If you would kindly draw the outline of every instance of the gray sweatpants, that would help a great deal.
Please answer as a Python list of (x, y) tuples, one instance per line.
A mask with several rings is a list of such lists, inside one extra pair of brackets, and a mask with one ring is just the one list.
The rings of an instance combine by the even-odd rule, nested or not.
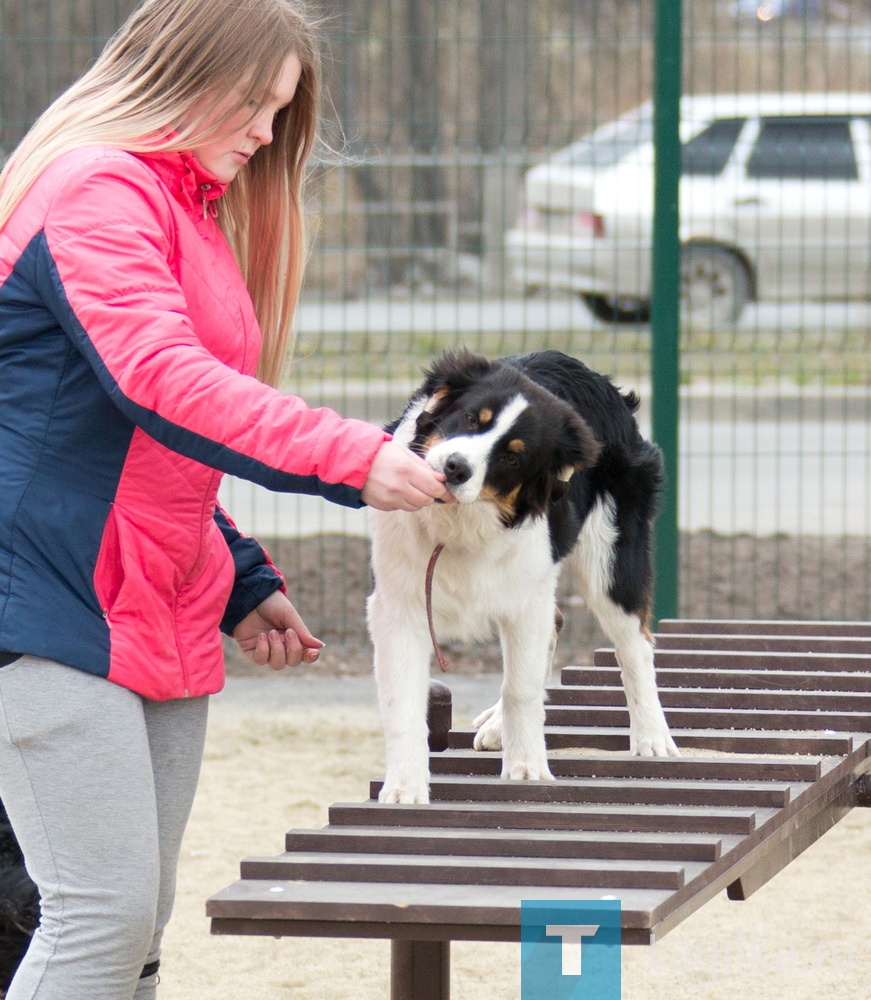
[(0, 670), (0, 794), (25, 856), (27, 867), (41, 894), (42, 921), (8, 994), (8, 1000), (142, 1000), (155, 996), (157, 974), (139, 979), (144, 966), (158, 958), (162, 933), (172, 910), (180, 843), (189, 816), (201, 764), (207, 719), (208, 697), (155, 703), (101, 678), (46, 660), (25, 656)]

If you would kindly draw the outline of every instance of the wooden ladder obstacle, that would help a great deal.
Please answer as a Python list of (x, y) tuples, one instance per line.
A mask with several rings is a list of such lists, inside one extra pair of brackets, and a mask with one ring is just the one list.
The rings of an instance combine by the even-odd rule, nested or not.
[[(392, 1000), (448, 1000), (450, 989), (449, 957), (451, 940), (519, 941), (521, 899), (595, 900), (609, 895), (621, 899), (623, 943), (651, 945), (724, 888), (731, 899), (746, 899), (856, 806), (871, 803), (871, 623), (673, 620), (660, 622), (656, 661), (661, 700), (682, 758), (629, 758), (628, 715), (613, 650), (596, 650), (593, 667), (565, 667), (558, 687), (549, 689), (546, 735), (555, 782), (509, 782), (499, 779), (501, 755), (473, 751), (471, 730), (449, 730), (450, 703), (431, 706), (431, 743), (448, 748), (431, 754), (431, 805), (378, 805), (379, 781), (372, 781), (369, 802), (333, 804), (326, 828), (288, 831), (283, 855), (243, 859), (240, 880), (212, 897), (206, 906), (214, 934), (384, 938), (392, 940), (391, 993)], [(442, 738), (432, 720), (442, 713)]]

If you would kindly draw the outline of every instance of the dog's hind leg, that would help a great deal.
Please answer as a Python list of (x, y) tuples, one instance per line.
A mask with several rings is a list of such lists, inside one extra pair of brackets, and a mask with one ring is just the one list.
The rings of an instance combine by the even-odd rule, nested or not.
[(369, 600), (369, 619), (374, 648), (374, 663), (380, 714), (385, 743), (385, 777), (378, 801), (385, 803), (427, 803), (429, 799), (429, 755), (427, 717), (431, 647), (425, 618), (407, 609), (399, 610), (379, 600), (377, 590)]
[(660, 703), (656, 684), (653, 640), (647, 627), (650, 587), (649, 565), (646, 553), (646, 538), (642, 532), (636, 537), (624, 536), (618, 541), (613, 502), (608, 498), (595, 506), (581, 530), (578, 551), (580, 581), (588, 606), (613, 644), (620, 669), (630, 718), (630, 753), (642, 756), (678, 756), (679, 752), (672, 738)]
[(588, 602), (615, 648), (615, 653), (620, 669), (630, 717), (630, 754), (642, 756), (679, 756), (679, 752), (671, 736), (658, 696), (655, 675), (653, 643), (648, 631), (638, 615), (626, 611), (605, 596)]
[(502, 704), (501, 699), (493, 705), (482, 712), (474, 719), (472, 724), (476, 731), (473, 746), (476, 751), (497, 751), (502, 749)]
[[(503, 724), (502, 703), (501, 699), (492, 706), (480, 713), (473, 721), (472, 725), (477, 730), (474, 740), (474, 749), (478, 751), (497, 751), (502, 749), (502, 728)], [(556, 607), (554, 619), (555, 623), (548, 658), (548, 673), (553, 663), (559, 633), (563, 627), (564, 619), (560, 610)]]

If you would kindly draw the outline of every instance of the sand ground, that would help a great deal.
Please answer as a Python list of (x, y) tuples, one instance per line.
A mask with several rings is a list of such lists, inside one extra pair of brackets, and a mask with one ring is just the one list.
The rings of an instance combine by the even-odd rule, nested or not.
[[(368, 779), (382, 774), (382, 750), (372, 681), (365, 677), (320, 676), (311, 671), (302, 676), (230, 676), (226, 691), (213, 698), (202, 780), (182, 851), (176, 912), (165, 939), (160, 1000), (386, 1000), (389, 996), (389, 942), (375, 941), (211, 936), (204, 910), (207, 897), (237, 879), (240, 858), (250, 854), (279, 854), (288, 828), (326, 825), (328, 805), (337, 801), (360, 801), (368, 796)], [(703, 907), (655, 946), (623, 948), (623, 1000), (869, 1000), (871, 992), (871, 810), (856, 810), (746, 902), (730, 902), (723, 894)], [(519, 945), (466, 942), (452, 945), (452, 995), (459, 1000), (516, 1000), (519, 996)], [(464, 725), (496, 697), (497, 675), (447, 677), (454, 693), (454, 725)]]

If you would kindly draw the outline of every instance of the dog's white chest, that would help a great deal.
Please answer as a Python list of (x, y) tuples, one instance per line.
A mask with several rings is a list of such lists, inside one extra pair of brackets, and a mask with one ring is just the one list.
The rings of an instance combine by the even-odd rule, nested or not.
[(440, 557), (433, 571), (432, 598), (433, 620), (438, 635), (445, 639), (453, 639), (466, 641), (487, 639), (491, 634), (498, 619), (521, 615), (531, 590), (541, 586), (541, 573), (528, 574), (525, 566), (514, 558), (494, 559), (482, 564), (475, 562), (470, 567), (467, 560), (446, 549)]
[(445, 545), (432, 568), (432, 617), (438, 636), (446, 640), (474, 641), (489, 638), (498, 619), (522, 614), (533, 593), (554, 592), (558, 570), (551, 557), (547, 523), (541, 519), (507, 530), (485, 511), (482, 518), (474, 518), (470, 510), (435, 511), (432, 516), (379, 514), (373, 523), (376, 588), (382, 598), (422, 608), (427, 567), (436, 544)]

